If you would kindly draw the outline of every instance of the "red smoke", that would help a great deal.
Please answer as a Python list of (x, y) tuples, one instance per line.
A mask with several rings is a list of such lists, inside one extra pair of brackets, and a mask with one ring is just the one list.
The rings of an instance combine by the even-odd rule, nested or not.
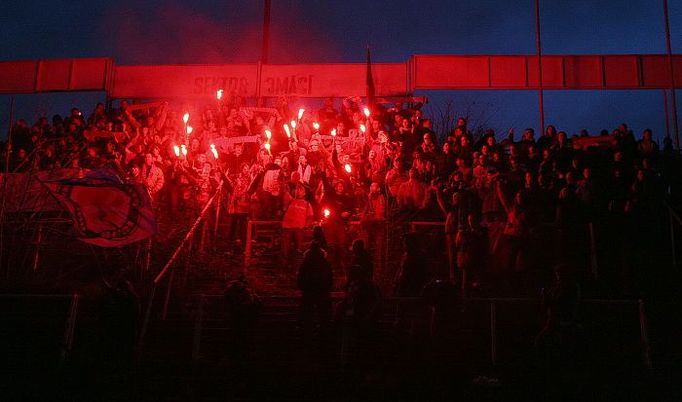
[[(242, 8), (234, 6), (220, 12), (225, 16), (216, 15), (215, 10), (198, 10), (173, 2), (154, 8), (129, 0), (123, 0), (114, 4), (108, 9), (100, 34), (106, 48), (115, 49), (116, 54), (111, 55), (119, 64), (195, 64), (254, 63), (260, 59), (262, 43), (262, 2), (254, 2)], [(274, 3), (271, 18), (270, 55), (269, 63), (302, 63), (339, 61), (341, 57), (334, 44), (329, 43), (323, 29), (319, 29), (310, 21), (302, 20), (295, 8), (279, 9)]]

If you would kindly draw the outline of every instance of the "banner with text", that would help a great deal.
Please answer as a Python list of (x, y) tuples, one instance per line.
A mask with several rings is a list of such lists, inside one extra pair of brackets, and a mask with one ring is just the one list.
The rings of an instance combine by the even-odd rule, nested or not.
[[(259, 87), (257, 83), (259, 74), (257, 63), (250, 65), (176, 65), (116, 66), (112, 96), (119, 98), (198, 98), (214, 99), (217, 89), (223, 89), (226, 95), (233, 94), (245, 97), (257, 96)], [(260, 77), (260, 95), (268, 97), (285, 96), (316, 97), (362, 95), (365, 91), (366, 64), (351, 64), (262, 65)], [(372, 66), (378, 96), (403, 96), (407, 91), (407, 70), (404, 63), (379, 63)]]
[[(325, 97), (342, 97), (356, 95), (364, 96), (366, 83), (366, 64), (316, 64), (294, 65), (264, 65), (262, 69), (261, 86), (261, 96), (271, 97), (276, 96)], [(407, 71), (404, 63), (377, 63), (372, 66), (377, 96), (404, 96), (407, 92)]]
[(249, 98), (256, 95), (257, 65), (240, 65), (158, 65), (116, 66), (112, 96), (119, 98), (215, 98), (217, 89), (223, 89), (226, 94), (232, 93)]

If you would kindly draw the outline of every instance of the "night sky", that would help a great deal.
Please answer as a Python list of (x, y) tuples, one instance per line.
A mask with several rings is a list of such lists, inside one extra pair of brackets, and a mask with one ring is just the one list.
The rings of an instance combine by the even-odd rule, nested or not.
[[(0, 21), (0, 60), (87, 57), (111, 57), (119, 64), (208, 63), (255, 62), (261, 55), (262, 0), (217, 1), (195, 0), (191, 2), (118, 0), (59, 1), (10, 0), (3, 3)], [(535, 54), (534, 0), (421, 1), (334, 1), (272, 0), (270, 63), (364, 62), (364, 49), (370, 45), (374, 62), (402, 62), (415, 54)], [(543, 50), (544, 54), (616, 54), (665, 53), (662, 0), (541, 0)], [(628, 122), (638, 136), (645, 127), (651, 127), (659, 139), (665, 132), (662, 90), (648, 91), (547, 91), (545, 98), (546, 121), (572, 134), (584, 127), (596, 134), (602, 127), (610, 129), (622, 121)], [(494, 127), (500, 134), (510, 128), (538, 127), (536, 91), (428, 91), (433, 111), (447, 100), (452, 100), (460, 114), (470, 114), (473, 124)], [(102, 93), (89, 94), (49, 94), (17, 96), (16, 116), (33, 120), (42, 114), (66, 113), (72, 103), (88, 114), (96, 102), (105, 98)], [(669, 1), (673, 52), (682, 54), (682, 1)], [(9, 96), (0, 96), (0, 127), (5, 135), (9, 116)]]

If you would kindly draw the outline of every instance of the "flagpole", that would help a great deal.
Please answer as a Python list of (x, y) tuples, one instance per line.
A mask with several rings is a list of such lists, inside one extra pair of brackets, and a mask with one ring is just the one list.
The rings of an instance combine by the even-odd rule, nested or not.
[(13, 95), (11, 98), (8, 133), (6, 145), (5, 173), (9, 173), (9, 164), (12, 144), (13, 130), (13, 119), (14, 117), (15, 99)]
[(258, 63), (257, 70), (256, 95), (257, 102), (260, 102), (261, 98), (261, 92), (262, 70), (264, 64), (267, 64), (269, 55), (270, 22), (271, 18), (271, 0), (264, 0), (263, 9), (263, 17), (262, 40), (262, 48), (261, 57)]
[(545, 127), (544, 100), (543, 80), (542, 65), (542, 53), (541, 36), (540, 13), (540, 7), (539, 0), (535, 0), (535, 11), (536, 33), (536, 47), (538, 62), (538, 82), (539, 86), (538, 97), (539, 104), (540, 126), (540, 136), (544, 135)]
[[(12, 150), (12, 144), (14, 120), (15, 98), (13, 95), (11, 98), (8, 134), (5, 150), (6, 154), (5, 165), (5, 176), (3, 182), (3, 190), (2, 205), (0, 208), (0, 267), (3, 267), (4, 251), (4, 242), (5, 220), (5, 214), (7, 195), (9, 167), (10, 157)], [(6, 267), (6, 275), (9, 280), (10, 269), (9, 262)]]
[(261, 62), (265, 64), (268, 62), (269, 48), (270, 27), (271, 5), (271, 0), (264, 0), (263, 21), (262, 45)]
[(369, 45), (367, 46), (366, 69), (366, 92), (367, 102), (369, 110), (373, 113), (375, 108), (375, 89), (372, 71), (371, 66), (371, 54)]
[(673, 128), (673, 132), (675, 135), (675, 145), (677, 150), (680, 151), (680, 146), (679, 131), (677, 109), (675, 76), (671, 45), (670, 30), (669, 17), (668, 2), (667, 0), (663, 0), (664, 16), (665, 24), (666, 46), (668, 60), (670, 72), (671, 105)]

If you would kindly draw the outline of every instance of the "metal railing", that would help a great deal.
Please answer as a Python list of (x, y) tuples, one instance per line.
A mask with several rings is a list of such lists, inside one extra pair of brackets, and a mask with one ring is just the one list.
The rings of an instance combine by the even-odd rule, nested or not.
[(200, 224), (206, 217), (209, 210), (221, 193), (223, 182), (221, 182), (213, 196), (209, 199), (196, 219), (168, 261), (154, 279), (152, 283), (152, 288), (149, 295), (143, 318), (138, 341), (138, 355), (144, 346), (144, 339), (147, 332), (156, 291), (160, 283), (165, 279), (166, 275), (170, 272), (170, 276), (168, 280), (162, 311), (162, 320), (166, 319), (170, 300), (175, 272), (172, 268), (187, 245), (190, 245), (194, 235)]
[[(66, 320), (60, 359), (63, 364), (71, 355), (79, 308), (80, 296), (76, 294), (70, 295), (18, 294), (0, 294), (0, 299), (55, 299), (70, 300), (69, 310)], [(597, 299), (586, 299), (581, 301), (581, 305), (601, 305), (614, 306), (619, 305), (636, 306), (638, 310), (639, 331), (642, 366), (649, 371), (653, 369), (653, 364), (649, 336), (648, 320), (643, 300), (619, 300)], [(489, 318), (489, 363), (493, 366), (499, 365), (498, 352), (498, 305), (507, 305), (513, 303), (530, 303), (539, 304), (539, 300), (531, 298), (472, 298), (466, 300), (466, 304), (488, 304)], [(197, 312), (194, 317), (191, 357), (194, 366), (200, 361), (202, 337), (207, 319), (206, 308), (207, 299), (217, 299), (223, 297), (222, 295), (212, 295), (200, 294), (199, 298)], [(383, 316), (396, 322), (401, 310), (408, 306), (426, 306), (422, 298), (414, 297), (406, 298), (389, 298), (381, 301), (383, 306), (392, 306), (388, 314)], [(270, 297), (261, 299), (266, 306), (268, 300), (297, 300), (297, 297)], [(428, 327), (433, 328), (434, 315), (430, 315)]]
[[(257, 237), (259, 227), (267, 226), (272, 227), (281, 227), (281, 221), (247, 220), (246, 238), (246, 242), (244, 250), (244, 263), (248, 265), (249, 259), (252, 255), (252, 243), (254, 239), (254, 235)], [(423, 226), (430, 227), (442, 227), (445, 223), (441, 221), (407, 221), (412, 231), (416, 231), (417, 227)], [(351, 226), (358, 226), (362, 223), (359, 221), (350, 221), (347, 223)]]
[[(581, 301), (581, 305), (608, 305), (613, 306), (618, 305), (637, 306), (638, 312), (640, 344), (642, 364), (645, 369), (649, 371), (653, 369), (653, 364), (648, 333), (648, 322), (643, 300), (631, 300), (586, 299)], [(498, 365), (498, 304), (523, 303), (534, 303), (539, 305), (540, 300), (531, 298), (471, 298), (466, 300), (466, 303), (489, 303), (488, 327), (489, 335), (489, 363), (493, 366)], [(196, 366), (201, 358), (202, 335), (204, 331), (207, 318), (206, 305), (208, 299), (217, 299), (223, 297), (222, 295), (212, 295), (200, 294), (197, 313), (194, 318), (193, 336), (191, 356), (192, 364)], [(415, 297), (403, 297), (399, 298), (390, 298), (380, 301), (385, 306), (392, 306), (392, 312), (388, 314), (389, 320), (396, 322), (404, 307), (418, 305), (425, 306), (423, 298)], [(296, 300), (296, 297), (272, 297), (260, 299), (267, 305), (267, 300), (275, 300), (279, 299)], [(431, 314), (428, 328), (433, 328), (435, 315)], [(220, 328), (226, 331), (230, 328)]]
[[(139, 348), (142, 347), (150, 319), (156, 289), (166, 276), (170, 273), (161, 316), (165, 321), (167, 313), (175, 271), (171, 269), (177, 260), (185, 246), (189, 243), (200, 223), (220, 193), (220, 187), (207, 203), (201, 213), (171, 257), (153, 281), (153, 286), (144, 315), (140, 333)], [(605, 300), (591, 299), (584, 300), (582, 304), (624, 304), (637, 305), (639, 309), (641, 347), (644, 364), (649, 370), (652, 366), (650, 347), (648, 337), (647, 322), (644, 305), (641, 300)], [(489, 299), (469, 299), (468, 302), (489, 302), (490, 359), (491, 364), (497, 364), (497, 326), (498, 304), (509, 302), (532, 302), (538, 300), (527, 298), (493, 298)], [(252, 246), (254, 235), (258, 237), (258, 228), (264, 226), (277, 227), (281, 226), (281, 221), (270, 221), (248, 220), (247, 225), (246, 242), (244, 252), (244, 262), (247, 266), (252, 255)], [(201, 344), (201, 335), (203, 328), (203, 318), (205, 314), (205, 298), (212, 296), (202, 295), (199, 301), (195, 326), (192, 353), (193, 358), (199, 355)], [(590, 257), (591, 273), (597, 278), (598, 272), (594, 229), (590, 227)], [(411, 231), (416, 231), (419, 227), (432, 228), (443, 227), (444, 222), (421, 221), (404, 221)], [(672, 243), (673, 247), (673, 264), (676, 264), (674, 222), (682, 226), (682, 221), (669, 206), (670, 211)], [(410, 299), (395, 299), (390, 299), (399, 303)], [(359, 221), (351, 221), (350, 225), (360, 225)]]

